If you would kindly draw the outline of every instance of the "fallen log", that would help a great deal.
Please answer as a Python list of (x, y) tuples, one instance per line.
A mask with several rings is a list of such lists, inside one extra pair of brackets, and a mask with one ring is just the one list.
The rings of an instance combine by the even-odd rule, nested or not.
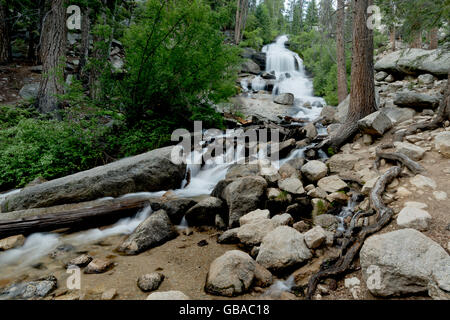
[(105, 225), (109, 223), (113, 223), (121, 218), (133, 215), (139, 210), (150, 204), (150, 198), (139, 196), (137, 197), (127, 197), (114, 199), (96, 203), (89, 207), (74, 208), (48, 214), (17, 219), (5, 220), (0, 220), (0, 239), (10, 236), (20, 234), (27, 235), (33, 233), (51, 231), (64, 228), (79, 229), (88, 228)]
[[(350, 268), (350, 266), (355, 257), (359, 252), (366, 238), (371, 235), (377, 232), (387, 225), (391, 219), (393, 214), (393, 210), (385, 205), (382, 200), (381, 196), (387, 185), (395, 178), (401, 174), (401, 167), (392, 167), (378, 179), (370, 195), (370, 200), (372, 205), (376, 211), (376, 222), (368, 226), (363, 228), (357, 234), (354, 228), (347, 232), (346, 231), (345, 237), (339, 258), (335, 262), (332, 266), (328, 267), (328, 263), (326, 262), (322, 265), (320, 271), (313, 275), (309, 281), (306, 295), (306, 299), (312, 299), (315, 291), (320, 280), (326, 278), (339, 275), (343, 273)], [(361, 216), (362, 214), (357, 215)]]

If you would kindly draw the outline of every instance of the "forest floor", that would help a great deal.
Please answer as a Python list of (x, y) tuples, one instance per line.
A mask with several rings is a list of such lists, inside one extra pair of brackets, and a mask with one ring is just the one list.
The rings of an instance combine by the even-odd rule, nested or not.
[(6, 65), (0, 66), (0, 104), (13, 104), (21, 100), (19, 93), (20, 90), (24, 85), (39, 81), (41, 77), (40, 75), (32, 71), (31, 72), (32, 64), (25, 61), (18, 61)]

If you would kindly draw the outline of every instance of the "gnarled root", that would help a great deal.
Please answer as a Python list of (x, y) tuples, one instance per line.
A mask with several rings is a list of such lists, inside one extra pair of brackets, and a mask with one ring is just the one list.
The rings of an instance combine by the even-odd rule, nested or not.
[(378, 179), (370, 195), (370, 200), (373, 207), (376, 211), (376, 222), (366, 227), (362, 228), (360, 232), (355, 235), (352, 228), (351, 232), (346, 232), (340, 256), (335, 263), (331, 267), (327, 268), (322, 265), (321, 270), (310, 278), (306, 295), (306, 299), (311, 299), (315, 291), (320, 280), (332, 276), (336, 276), (343, 273), (348, 270), (354, 258), (359, 252), (366, 238), (382, 229), (382, 228), (388, 224), (392, 217), (393, 211), (383, 203), (381, 196), (388, 184), (401, 173), (401, 168), (396, 166), (391, 168)]
[(399, 162), (405, 166), (412, 172), (415, 174), (417, 174), (424, 171), (425, 169), (418, 163), (414, 161), (407, 156), (401, 153), (395, 152), (390, 153), (386, 152), (382, 152), (381, 150), (383, 150), (396, 147), (392, 144), (386, 144), (388, 145), (384, 145), (377, 147), (376, 152), (376, 166), (378, 170), (380, 162), (382, 158)]

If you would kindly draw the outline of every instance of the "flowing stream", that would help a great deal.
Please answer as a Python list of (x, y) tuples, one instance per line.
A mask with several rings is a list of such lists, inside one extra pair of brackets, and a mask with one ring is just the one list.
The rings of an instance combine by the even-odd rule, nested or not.
[[(122, 219), (109, 228), (93, 229), (68, 235), (61, 235), (53, 233), (39, 233), (28, 236), (24, 246), (0, 253), (0, 278), (7, 276), (6, 268), (12, 271), (34, 264), (41, 257), (48, 254), (57, 247), (63, 244), (80, 245), (94, 242), (113, 235), (130, 234), (143, 221), (151, 214), (152, 210), (148, 207), (138, 212), (134, 217)], [(295, 107), (298, 112), (296, 117), (313, 120), (319, 116), (324, 100), (313, 96), (313, 87), (311, 79), (306, 76), (301, 58), (295, 53), (285, 48), (285, 44), (288, 39), (287, 36), (281, 36), (272, 44), (265, 46), (263, 50), (267, 55), (266, 72), (273, 72), (276, 77), (276, 83), (273, 94), (290, 93), (294, 94), (295, 100)], [(191, 197), (205, 195), (209, 195), (218, 182), (225, 178), (228, 168), (241, 159), (241, 149), (237, 152), (230, 150), (233, 154), (232, 161), (226, 161), (220, 162), (208, 160), (204, 165), (199, 165), (197, 161), (187, 162), (187, 168), (190, 173), (190, 182), (184, 181), (181, 188), (172, 192), (179, 197)], [(280, 160), (280, 164), (295, 158), (302, 157), (305, 148), (293, 150), (286, 158)], [(159, 192), (130, 194), (122, 197), (130, 197), (138, 195), (145, 195), (149, 197), (161, 197), (166, 191)], [(252, 83), (255, 89), (260, 89), (263, 84), (262, 78), (258, 76)], [(190, 159), (197, 160), (208, 148), (204, 147), (201, 152), (194, 151)], [(185, 218), (182, 223), (181, 228), (188, 227)], [(289, 287), (290, 281), (277, 284)], [(309, 102), (310, 108), (303, 107), (304, 102)], [(318, 127), (319, 133), (323, 133), (324, 128)], [(0, 194), (0, 203), (5, 197)], [(19, 189), (12, 192), (19, 192)]]

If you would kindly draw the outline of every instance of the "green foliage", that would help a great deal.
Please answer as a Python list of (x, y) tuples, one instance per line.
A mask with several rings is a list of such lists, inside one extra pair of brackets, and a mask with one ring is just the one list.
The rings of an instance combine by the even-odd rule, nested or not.
[(75, 122), (71, 121), (48, 120), (40, 118), (29, 118), (34, 114), (28, 110), (17, 109), (16, 113), (12, 111), (8, 114), (16, 114), (14, 118), (4, 130), (0, 130), (0, 190), (16, 187), (21, 187), (39, 176), (47, 179), (55, 178), (87, 169), (100, 164), (101, 154), (100, 146), (96, 144), (96, 139), (98, 127), (95, 123), (84, 121)]
[(253, 48), (258, 51), (262, 48), (264, 41), (262, 37), (261, 36), (262, 28), (258, 28), (254, 30), (250, 32), (251, 31), (244, 31), (244, 37), (243, 35), (244, 40), (239, 43), (240, 47), (249, 47)]
[(242, 47), (251, 47), (258, 51), (261, 50), (262, 46), (266, 44), (271, 43), (275, 38), (277, 36), (283, 32), (278, 23), (279, 19), (271, 18), (271, 12), (265, 2), (261, 2), (255, 9), (254, 12), (249, 13), (247, 20), (246, 28), (244, 32), (243, 41), (241, 44)]
[(318, 25), (319, 19), (318, 9), (317, 7), (316, 0), (310, 0), (307, 7), (305, 22), (305, 30), (310, 31), (313, 27)]
[(327, 211), (327, 209), (323, 201), (321, 200), (320, 199), (317, 203), (317, 215), (321, 215), (326, 213)]
[[(323, 96), (328, 105), (338, 105), (337, 90), (337, 75), (336, 52), (336, 44), (334, 40), (330, 38), (324, 39), (320, 32), (312, 30), (308, 32), (303, 32), (298, 35), (291, 35), (289, 39), (291, 46), (291, 50), (297, 52), (303, 60), (305, 67), (313, 76), (314, 92), (315, 96)], [(350, 80), (351, 68), (351, 54), (347, 49), (346, 56), (346, 62), (348, 78)]]
[(219, 30), (222, 25), (217, 16), (203, 1), (197, 0), (191, 1), (187, 0), (177, 1), (176, 7), (156, 0), (149, 0), (140, 10), (135, 22), (125, 33), (123, 40), (127, 58), (125, 79), (116, 81), (113, 86), (104, 88), (108, 96), (117, 97), (120, 102), (115, 108), (124, 112), (128, 123), (132, 126), (142, 120), (150, 120), (168, 116), (177, 123), (182, 124), (189, 118), (190, 108), (203, 103), (215, 103), (225, 100), (234, 93), (235, 69), (239, 61), (237, 48), (224, 44), (224, 37)]
[(276, 198), (276, 199), (281, 200), (283, 201), (287, 199), (288, 195), (288, 192), (283, 190), (281, 190), (279, 194)]

